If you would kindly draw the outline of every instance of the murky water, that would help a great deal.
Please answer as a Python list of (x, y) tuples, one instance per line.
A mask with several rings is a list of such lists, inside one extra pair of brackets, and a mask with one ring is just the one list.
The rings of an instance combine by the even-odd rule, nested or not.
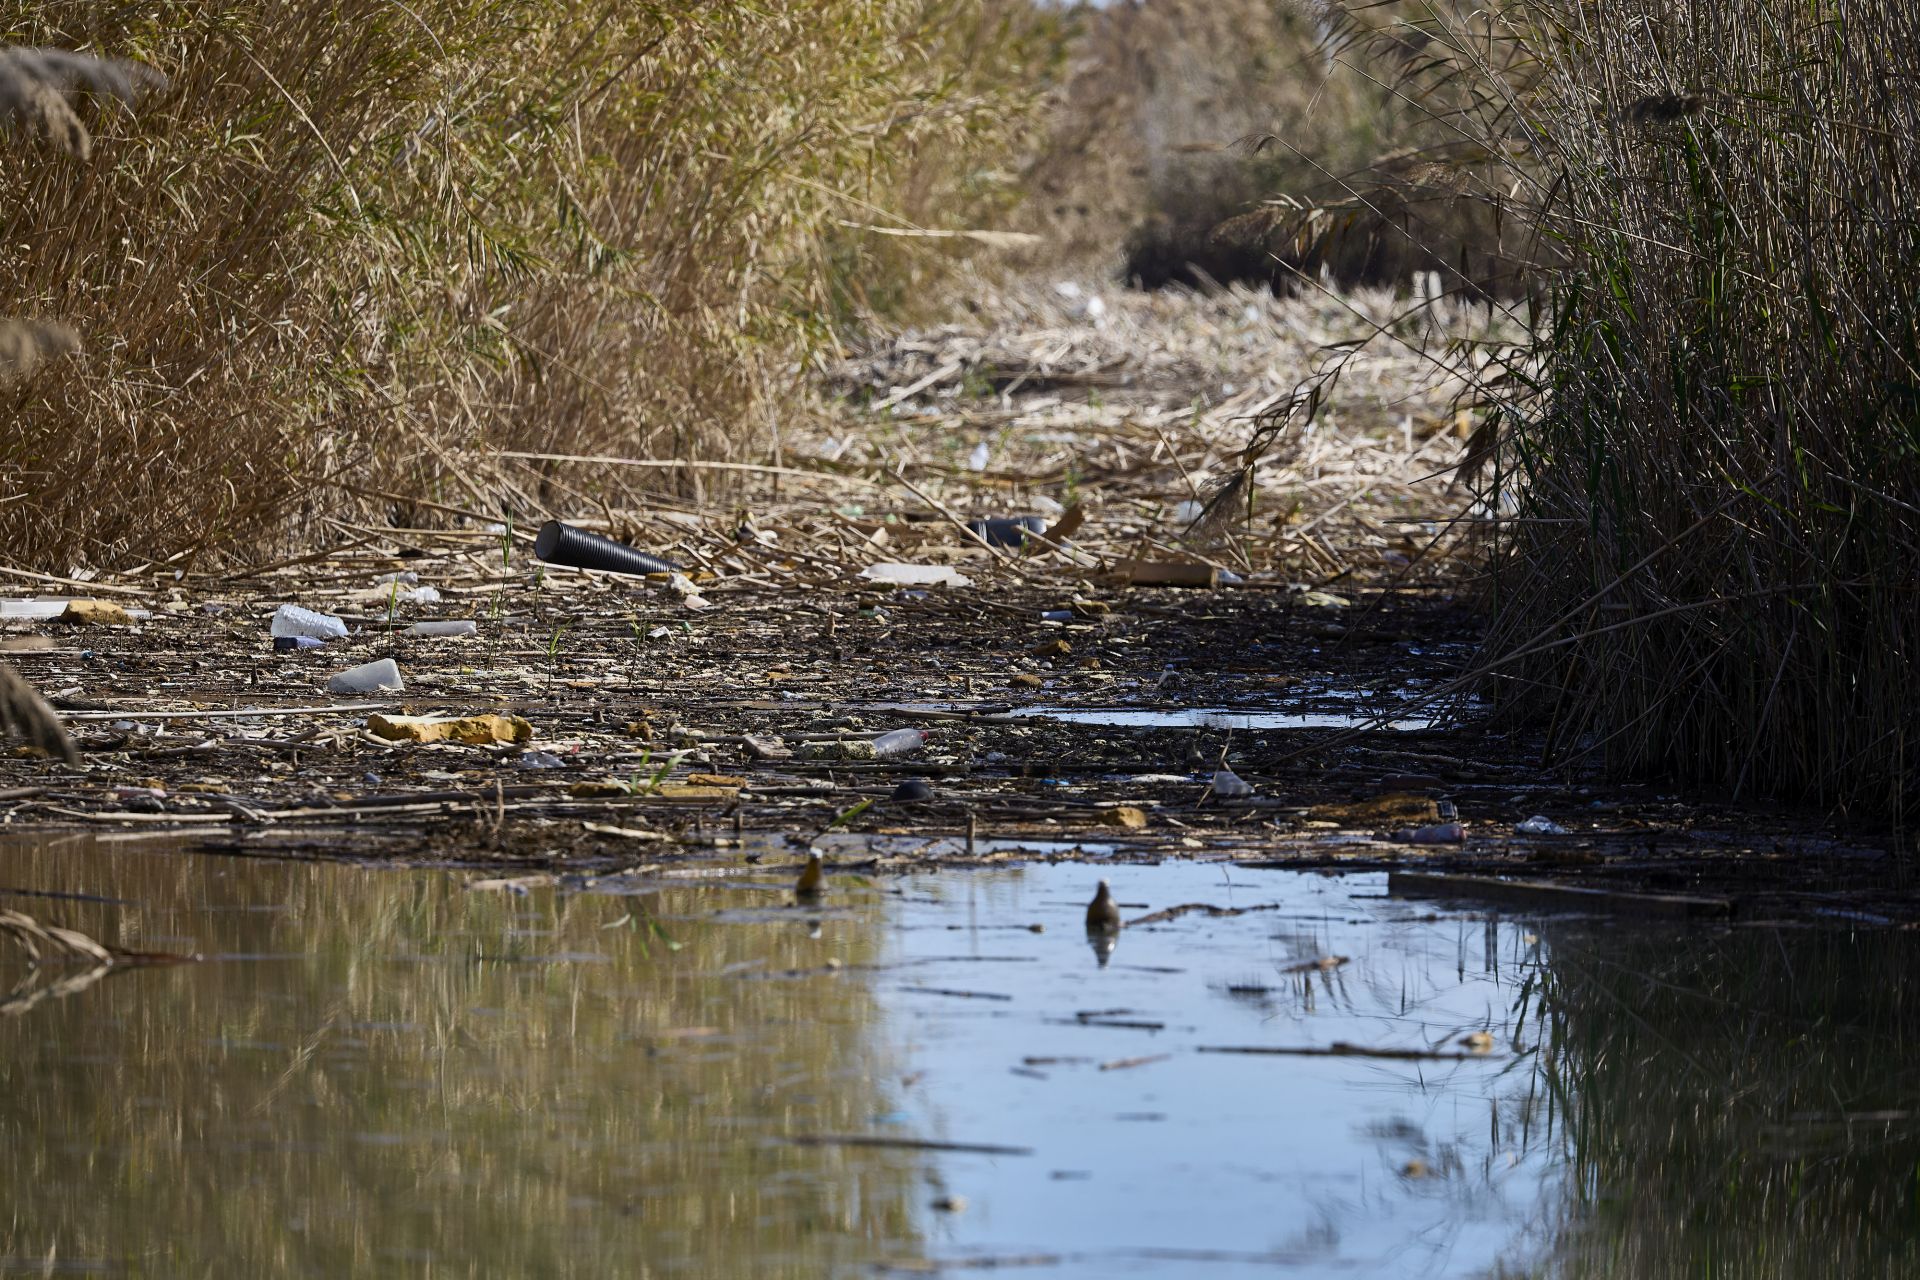
[[(836, 1277), (992, 1265), (1048, 1276), (1913, 1275), (1920, 1117), (1910, 937), (1887, 932), (1638, 930), (1602, 921), (1510, 919), (1385, 898), (1383, 876), (1330, 877), (1203, 864), (950, 871), (863, 883), (841, 876), (818, 909), (793, 907), (784, 880), (745, 868), (716, 882), (611, 881), (608, 892), (467, 892), (463, 876), (205, 857), (75, 841), (0, 849), (0, 903), (131, 948), (201, 951), (203, 964), (122, 972), (65, 993), (0, 949), (0, 990), (19, 981), (0, 1021), (0, 1274)], [(1128, 919), (1188, 902), (1226, 908), (1128, 928), (1108, 955), (1079, 926), (1096, 875), (1111, 878)], [(1400, 1058), (1329, 1052), (1337, 1045), (1438, 1055)]]

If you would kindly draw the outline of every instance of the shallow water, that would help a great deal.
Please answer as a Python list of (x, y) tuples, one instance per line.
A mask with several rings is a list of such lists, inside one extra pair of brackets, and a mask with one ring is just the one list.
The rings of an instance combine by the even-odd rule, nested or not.
[(1014, 708), (1006, 714), (1011, 718), (1037, 718), (1069, 723), (1118, 728), (1163, 729), (1195, 728), (1255, 730), (1316, 729), (1377, 729), (1409, 731), (1433, 729), (1439, 722), (1430, 718), (1379, 718), (1357, 711), (1286, 712), (1212, 708), (1141, 709), (1137, 708), (1090, 708), (1036, 705)]
[[(0, 1274), (825, 1276), (991, 1262), (1047, 1276), (1634, 1274), (1795, 1275), (1912, 1273), (1916, 1114), (1910, 938), (1890, 933), (1653, 931), (1594, 921), (1506, 918), (1386, 899), (1383, 875), (1329, 876), (1192, 863), (1144, 867), (1038, 866), (835, 882), (818, 908), (794, 907), (781, 877), (746, 867), (711, 883), (608, 881), (605, 892), (466, 892), (464, 875), (196, 856), (77, 840), (0, 848), (0, 903), (134, 949), (200, 951), (204, 963), (117, 973), (64, 994), (0, 949), (0, 991), (17, 981), (0, 1051)], [(1094, 880), (1105, 875), (1130, 919), (1185, 902), (1246, 911), (1129, 927), (1108, 956), (1079, 927)], [(1325, 1050), (1337, 1044), (1449, 1054), (1433, 1060), (1209, 1052), (1220, 1047)], [(1460, 1043), (1481, 1030), (1494, 1042), (1483, 1057)]]

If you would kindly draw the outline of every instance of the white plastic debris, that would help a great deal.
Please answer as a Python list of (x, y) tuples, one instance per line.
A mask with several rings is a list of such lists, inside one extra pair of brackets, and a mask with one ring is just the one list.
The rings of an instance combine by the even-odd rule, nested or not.
[(279, 607), (273, 616), (270, 627), (271, 634), (274, 638), (307, 636), (323, 640), (341, 639), (348, 635), (348, 629), (342, 620), (334, 616), (312, 611), (288, 603)]
[(1215, 772), (1212, 781), (1212, 791), (1215, 796), (1225, 799), (1233, 799), (1251, 797), (1254, 793), (1254, 787), (1228, 769), (1222, 768)]
[(917, 729), (898, 729), (883, 734), (873, 740), (872, 744), (876, 758), (885, 759), (905, 756), (921, 749), (925, 743), (925, 734)]
[(419, 636), (447, 637), (471, 636), (477, 634), (477, 624), (469, 619), (457, 621), (429, 621), (417, 622), (406, 628), (403, 634)]
[(400, 691), (404, 689), (404, 683), (396, 663), (390, 657), (354, 667), (339, 673), (329, 679), (326, 686), (328, 692), (339, 694), (364, 694), (383, 691)]
[(442, 597), (438, 589), (430, 585), (425, 585), (398, 592), (396, 599), (401, 604), (421, 605), (439, 603)]
[(1534, 815), (1515, 825), (1515, 833), (1522, 835), (1568, 835), (1568, 829), (1543, 815)]
[(1205, 508), (1205, 504), (1199, 500), (1187, 499), (1177, 504), (1173, 510), (1171, 519), (1173, 524), (1183, 527), (1190, 525), (1199, 518)]
[(417, 572), (411, 571), (397, 571), (376, 576), (374, 580), (376, 585), (385, 585), (397, 583), (407, 587), (418, 583), (419, 579)]
[(963, 587), (972, 585), (972, 580), (948, 565), (923, 565), (883, 562), (868, 566), (859, 576), (867, 580), (901, 586), (944, 586)]
[(991, 458), (991, 450), (986, 441), (980, 441), (970, 453), (967, 465), (969, 470), (975, 472), (984, 472)]
[(683, 605), (690, 609), (703, 609), (710, 606), (710, 602), (701, 594), (698, 586), (687, 575), (680, 573), (673, 573), (668, 584), (679, 596)]

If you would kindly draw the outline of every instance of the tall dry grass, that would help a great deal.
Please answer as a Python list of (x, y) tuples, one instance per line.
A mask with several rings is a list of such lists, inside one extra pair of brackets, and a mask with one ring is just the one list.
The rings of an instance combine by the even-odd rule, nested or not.
[[(832, 270), (859, 269), (860, 243), (827, 254), (827, 230), (892, 202), (904, 158), (939, 138), (959, 157), (990, 148), (1017, 92), (1009, 81), (954, 72), (946, 0), (831, 0), (807, 6), (443, 1), (265, 5), (256, 0), (109, 8), (67, 0), (0, 4), (0, 38), (15, 45), (113, 55), (158, 68), (171, 86), (137, 115), (82, 102), (92, 164), (20, 144), (0, 149), (0, 174), (13, 196), (0, 211), (0, 295), (9, 310), (72, 324), (88, 349), (0, 392), (0, 544), (9, 560), (59, 569), (250, 555), (376, 523), (421, 521), (432, 504), (522, 514), (613, 482), (591, 474), (508, 472), (489, 461), (499, 450), (731, 458), (766, 448), (802, 356), (831, 316)], [(964, 191), (942, 206), (964, 218)]]
[[(1509, 709), (1547, 723), (1556, 754), (1601, 753), (1622, 770), (1718, 783), (1739, 795), (1777, 794), (1878, 814), (1912, 814), (1920, 802), (1920, 570), (1920, 224), (1911, 213), (1920, 177), (1920, 123), (1907, 52), (1920, 47), (1920, 12), (1895, 0), (1847, 0), (1811, 7), (1778, 0), (1593, 5), (1518, 1), (1489, 7), (1410, 1), (1332, 11), (1333, 48), (1381, 78), (1436, 139), (1421, 159), (1469, 205), (1493, 206), (1525, 227), (1523, 266), (1542, 282), (1532, 344), (1516, 352), (1467, 352), (1489, 422), (1479, 441), (1495, 548), (1495, 624), (1484, 654), (1489, 681)], [(1379, 188), (1356, 180), (1343, 195), (1355, 206), (1377, 201)], [(1392, 47), (1410, 44), (1420, 55), (1393, 68)]]

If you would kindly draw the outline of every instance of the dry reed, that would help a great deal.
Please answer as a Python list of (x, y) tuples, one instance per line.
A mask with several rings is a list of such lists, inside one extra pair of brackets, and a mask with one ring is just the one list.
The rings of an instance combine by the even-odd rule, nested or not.
[[(860, 272), (869, 248), (835, 219), (882, 222), (920, 148), (963, 164), (952, 179), (919, 177), (921, 199), (961, 226), (974, 207), (959, 186), (1013, 112), (989, 71), (956, 71), (945, 0), (828, 0), (820, 5), (471, 3), (261, 5), (257, 0), (113, 11), (71, 0), (21, 0), (5, 8), (5, 30), (25, 44), (96, 50), (165, 70), (171, 87), (139, 113), (98, 112), (84, 171), (19, 146), (0, 150), (0, 170), (16, 194), (0, 215), (4, 244), (34, 247), (0, 256), (0, 287), (14, 312), (60, 318), (85, 337), (89, 355), (19, 380), (0, 401), (0, 542), (10, 560), (57, 569), (228, 561), (337, 535), (329, 520), (419, 523), (440, 503), (529, 519), (609, 477), (506, 478), (488, 460), (499, 449), (726, 459), (768, 450), (806, 353), (825, 336), (836, 272)], [(75, 65), (34, 55), (63, 75)]]

